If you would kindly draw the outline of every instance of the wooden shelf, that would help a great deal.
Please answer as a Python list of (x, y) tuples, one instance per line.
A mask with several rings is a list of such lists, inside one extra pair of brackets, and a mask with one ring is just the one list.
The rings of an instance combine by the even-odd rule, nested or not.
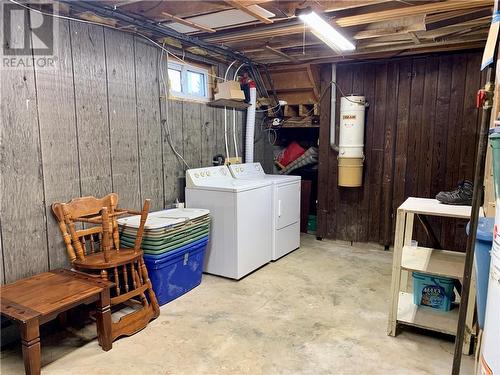
[(400, 292), (399, 298), (397, 318), (397, 322), (408, 325), (440, 332), (452, 335), (456, 335), (458, 320), (458, 313), (459, 309), (456, 307), (449, 311), (442, 311), (428, 307), (415, 305), (413, 302), (413, 293)]
[(439, 250), (423, 247), (403, 246), (401, 267), (406, 270), (415, 271), (440, 276), (449, 277), (457, 279), (461, 279), (463, 275), (465, 260), (465, 254), (446, 250)]
[[(398, 210), (402, 210), (416, 214), (420, 214), (433, 216), (450, 217), (466, 219), (470, 219), (471, 210), (471, 206), (451, 205), (443, 204), (435, 199), (409, 197), (404, 203), (399, 206)], [(480, 216), (485, 216), (481, 208), (480, 212)]]
[(237, 110), (244, 110), (246, 109), (251, 105), (242, 101), (241, 101), (226, 99), (219, 99), (209, 102), (208, 101), (208, 105), (214, 107), (226, 107), (233, 108)]

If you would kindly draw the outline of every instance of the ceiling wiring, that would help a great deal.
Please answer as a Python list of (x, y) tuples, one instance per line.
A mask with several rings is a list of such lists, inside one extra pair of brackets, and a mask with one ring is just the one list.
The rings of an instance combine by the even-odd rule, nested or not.
[[(91, 21), (83, 20), (78, 18), (51, 13), (43, 11), (21, 3), (15, 0), (8, 0), (12, 3), (29, 10), (37, 13), (55, 18), (78, 22), (88, 24), (99, 26), (131, 34), (137, 35), (147, 40), (151, 43), (170, 56), (188, 66), (193, 67), (198, 67), (195, 65), (191, 64), (180, 58), (173, 53), (164, 48), (164, 46), (138, 31), (136, 30), (132, 30), (122, 29), (117, 27), (102, 23)], [(211, 77), (219, 80), (224, 81), (225, 79), (209, 72), (206, 74)], [(182, 53), (185, 53), (184, 48)]]
[[(162, 124), (165, 130), (166, 138), (169, 145), (173, 152), (176, 156), (180, 163), (188, 169), (191, 168), (181, 154), (177, 151), (175, 147), (172, 139), (172, 135), (169, 120), (169, 110), (168, 106), (169, 102), (168, 97), (169, 92), (167, 82), (165, 75), (163, 71), (163, 55), (164, 45), (163, 45), (158, 61), (158, 75), (160, 76), (161, 82), (163, 86), (165, 98), (165, 102), (167, 107), (164, 120), (162, 120)], [(166, 56), (167, 71), (168, 73), (168, 53)]]

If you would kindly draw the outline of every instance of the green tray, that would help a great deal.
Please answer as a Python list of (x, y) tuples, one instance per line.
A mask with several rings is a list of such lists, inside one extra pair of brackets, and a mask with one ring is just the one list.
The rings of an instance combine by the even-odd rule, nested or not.
[[(210, 226), (207, 222), (207, 224), (196, 226), (184, 231), (178, 232), (168, 236), (153, 238), (144, 236), (142, 242), (142, 246), (159, 246), (180, 240), (182, 240), (187, 237), (196, 236), (200, 232), (207, 232), (210, 230)], [(134, 243), (137, 236), (131, 236), (126, 234), (122, 234), (121, 239), (129, 243)]]
[[(153, 241), (157, 239), (161, 240), (168, 237), (191, 230), (200, 226), (209, 225), (211, 221), (209, 217), (204, 218), (206, 219), (191, 222), (187, 225), (184, 225), (177, 227), (172, 228), (168, 230), (162, 230), (161, 233), (149, 231), (144, 232), (143, 238), (148, 239)], [(135, 238), (137, 230), (132, 228), (120, 228), (120, 234), (128, 237)]]
[(168, 246), (156, 247), (155, 248), (151, 247), (142, 247), (143, 252), (146, 254), (158, 255), (166, 252), (175, 250), (183, 246), (201, 239), (208, 236), (209, 235), (208, 230), (206, 233), (202, 233), (197, 236), (185, 239), (186, 240), (170, 244)]

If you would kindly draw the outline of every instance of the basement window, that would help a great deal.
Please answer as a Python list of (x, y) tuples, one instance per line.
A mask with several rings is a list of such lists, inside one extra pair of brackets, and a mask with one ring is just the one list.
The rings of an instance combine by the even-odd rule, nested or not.
[(169, 89), (171, 94), (175, 97), (189, 99), (202, 100), (209, 101), (208, 78), (208, 69), (206, 69), (185, 64), (173, 63), (169, 63), (168, 67)]

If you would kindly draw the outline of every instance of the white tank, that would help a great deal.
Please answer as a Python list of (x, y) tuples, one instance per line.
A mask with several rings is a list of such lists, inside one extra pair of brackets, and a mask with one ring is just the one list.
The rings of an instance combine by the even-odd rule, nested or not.
[(346, 97), (341, 97), (340, 112), (339, 148), (339, 158), (363, 158), (365, 112), (365, 96), (359, 96), (351, 95)]

